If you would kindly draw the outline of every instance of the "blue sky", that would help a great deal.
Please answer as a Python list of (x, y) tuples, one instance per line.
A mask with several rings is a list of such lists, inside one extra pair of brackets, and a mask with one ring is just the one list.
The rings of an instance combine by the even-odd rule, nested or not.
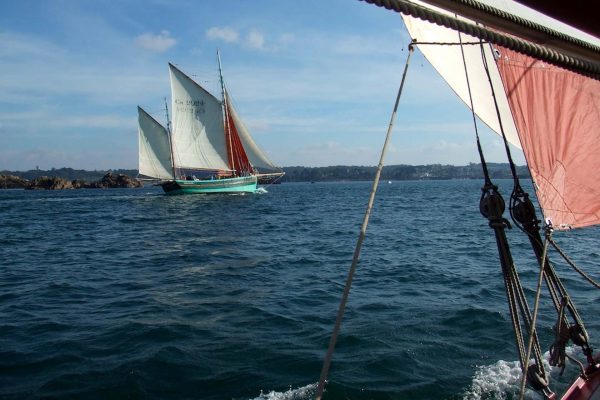
[[(376, 165), (407, 55), (408, 35), (398, 14), (356, 0), (245, 0), (122, 0), (43, 0), (0, 1), (0, 169), (19, 170), (68, 167), (88, 169), (137, 168), (137, 104), (160, 120), (164, 120), (164, 97), (169, 97), (168, 62), (172, 62), (218, 96), (216, 49), (220, 49), (225, 79), (237, 108), (255, 139), (275, 163), (281, 166)], [(417, 51), (411, 66), (386, 164), (465, 164), (478, 161), (470, 114)], [(505, 162), (501, 140), (485, 128), (481, 134), (488, 161)], [(523, 157), (515, 150), (517, 163), (523, 164)]]

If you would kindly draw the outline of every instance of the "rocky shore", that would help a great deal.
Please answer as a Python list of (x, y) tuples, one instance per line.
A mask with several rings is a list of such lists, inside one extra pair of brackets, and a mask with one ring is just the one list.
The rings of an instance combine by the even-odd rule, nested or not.
[(28, 180), (12, 175), (0, 175), (0, 189), (15, 189), (38, 190), (56, 190), (71, 189), (94, 188), (106, 189), (109, 188), (134, 188), (143, 186), (142, 182), (134, 178), (121, 174), (114, 174), (109, 172), (98, 181), (89, 183), (81, 180), (70, 180), (58, 177), (39, 177), (32, 180)]

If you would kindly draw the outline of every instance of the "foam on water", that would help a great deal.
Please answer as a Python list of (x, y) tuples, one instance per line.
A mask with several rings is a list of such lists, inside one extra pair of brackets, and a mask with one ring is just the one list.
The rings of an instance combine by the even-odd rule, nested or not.
[[(502, 399), (517, 398), (519, 394), (520, 390), (522, 376), (520, 366), (518, 361), (508, 361), (500, 360), (494, 364), (477, 367), (471, 386), (464, 392), (463, 400)], [(550, 373), (550, 388), (553, 390), (562, 389), (560, 383), (556, 382), (560, 375), (560, 368), (550, 366), (547, 361), (549, 358), (549, 351), (543, 355), (544, 363), (544, 368)], [(534, 400), (543, 399), (542, 393), (527, 388), (525, 392), (524, 398)], [(571, 347), (566, 348), (566, 353), (576, 358), (580, 358), (582, 353), (579, 348)], [(573, 368), (573, 364), (568, 362), (567, 368)]]
[(306, 400), (314, 398), (316, 391), (318, 383), (314, 383), (306, 386), (294, 389), (290, 388), (290, 389), (284, 392), (280, 392), (272, 391), (268, 393), (263, 393), (261, 390), (261, 394), (253, 400)]
[(257, 194), (265, 194), (269, 192), (263, 187), (258, 187), (255, 191), (254, 193)]
[[(466, 391), (463, 400), (498, 399), (506, 399), (508, 395), (517, 395), (519, 391), (521, 376), (519, 362), (515, 361), (510, 362), (501, 360), (492, 365), (479, 366), (476, 371), (470, 388)], [(526, 398), (532, 399), (537, 397), (531, 397), (531, 391), (527, 389)]]

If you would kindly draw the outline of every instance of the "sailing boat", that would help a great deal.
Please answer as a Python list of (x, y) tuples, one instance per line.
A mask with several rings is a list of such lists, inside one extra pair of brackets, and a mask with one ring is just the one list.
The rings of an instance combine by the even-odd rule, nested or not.
[(167, 128), (163, 126), (138, 106), (139, 168), (140, 175), (159, 180), (166, 194), (221, 193), (255, 193), (259, 181), (275, 180), (283, 176), (284, 172), (273, 164), (255, 142), (239, 116), (232, 103), (222, 77), (220, 58), (217, 52), (222, 99), (218, 99), (170, 62), (169, 66), (172, 100), (172, 121), (170, 121), (167, 108)]
[[(553, 239), (553, 232), (600, 225), (600, 56), (600, 41), (517, 3), (497, 2), (505, 7), (501, 10), (474, 0), (364, 0), (370, 3), (400, 12), (412, 40), (402, 81), (359, 237), (317, 390), (317, 399), (321, 398), (338, 332), (371, 211), (385, 152), (413, 48), (417, 47), (450, 86), (472, 111), (478, 147), (485, 179), (480, 202), (481, 213), (494, 231), (522, 373), (521, 398), (526, 384), (542, 393), (547, 400), (557, 399), (543, 365), (542, 354), (536, 331), (536, 319), (542, 282), (546, 283), (557, 314), (555, 329), (556, 339), (551, 348), (550, 365), (564, 367), (567, 358), (580, 367), (580, 375), (563, 395), (562, 400), (600, 399), (600, 354), (594, 355), (583, 321), (549, 259), (548, 247), (555, 247), (557, 254), (595, 286), (600, 286), (574, 265)], [(503, 138), (514, 182), (508, 209), (513, 223), (527, 235), (540, 268), (538, 285), (533, 311), (529, 306), (515, 266), (505, 232), (512, 225), (503, 217), (505, 202), (489, 176), (479, 139), (476, 116)], [(520, 184), (512, 158), (509, 143), (523, 150), (543, 218), (538, 219), (533, 203)], [(569, 341), (581, 348), (586, 360), (581, 362), (566, 355), (565, 349)]]

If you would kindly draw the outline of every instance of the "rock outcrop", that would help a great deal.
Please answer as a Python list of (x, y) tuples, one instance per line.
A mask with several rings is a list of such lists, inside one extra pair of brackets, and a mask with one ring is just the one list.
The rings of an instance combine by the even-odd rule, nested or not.
[(108, 172), (101, 180), (93, 183), (88, 187), (95, 188), (134, 188), (143, 186), (142, 182), (136, 179), (130, 177), (126, 175), (120, 174), (115, 175), (110, 172)]
[(93, 188), (99, 188), (103, 189), (110, 188), (135, 188), (143, 186), (142, 182), (134, 178), (121, 174), (113, 174), (109, 171), (102, 179), (96, 182), (90, 183), (80, 180), (70, 180), (58, 177), (49, 177), (45, 176), (36, 178), (30, 181), (25, 180), (19, 177), (10, 175), (0, 175), (0, 189), (23, 188), (29, 190), (57, 190), (70, 189)]
[(24, 179), (17, 176), (11, 175), (0, 175), (0, 189), (21, 189), (27, 187), (28, 181)]
[(44, 176), (35, 179), (29, 182), (25, 188), (29, 190), (55, 190), (70, 189), (74, 189), (72, 181), (63, 178), (55, 177), (48, 177)]

